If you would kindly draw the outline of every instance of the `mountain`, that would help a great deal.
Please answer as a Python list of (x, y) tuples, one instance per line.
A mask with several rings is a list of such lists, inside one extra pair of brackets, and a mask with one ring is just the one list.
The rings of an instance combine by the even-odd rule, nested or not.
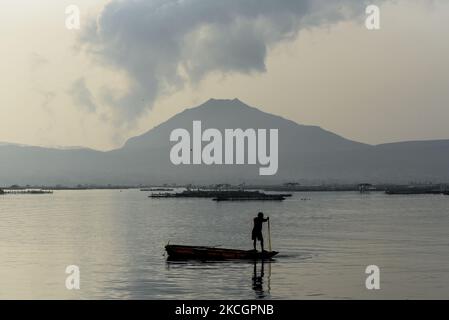
[[(385, 144), (374, 146), (349, 140), (316, 126), (301, 125), (278, 116), (266, 113), (245, 104), (238, 100), (216, 100), (212, 99), (197, 107), (187, 109), (158, 126), (139, 136), (129, 139), (122, 148), (107, 152), (103, 152), (87, 149), (57, 149), (4, 144), (0, 145), (0, 185), (21, 184), (54, 184), (73, 185), (81, 183), (106, 184), (153, 184), (170, 182), (183, 183), (238, 183), (242, 182), (263, 183), (275, 183), (296, 180), (306, 180), (320, 182), (357, 182), (361, 181), (386, 182), (432, 181), (436, 182), (449, 181), (447, 166), (449, 162), (449, 140), (405, 142)], [(259, 165), (173, 165), (169, 159), (170, 150), (174, 143), (168, 140), (173, 129), (182, 128), (192, 131), (192, 121), (201, 120), (203, 129), (216, 128), (223, 132), (227, 128), (250, 128), (279, 129), (279, 169), (275, 176), (259, 176)]]

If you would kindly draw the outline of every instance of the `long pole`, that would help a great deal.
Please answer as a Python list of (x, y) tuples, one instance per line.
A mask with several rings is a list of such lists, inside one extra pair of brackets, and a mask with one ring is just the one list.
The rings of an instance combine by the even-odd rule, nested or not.
[(271, 230), (270, 225), (270, 221), (268, 218), (268, 235), (269, 245), (269, 249), (270, 253), (272, 251), (271, 240)]

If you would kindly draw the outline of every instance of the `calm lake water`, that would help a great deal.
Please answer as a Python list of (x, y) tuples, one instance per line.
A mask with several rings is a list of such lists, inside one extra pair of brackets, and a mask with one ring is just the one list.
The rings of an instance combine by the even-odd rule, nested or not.
[[(348, 192), (334, 193), (297, 193), (285, 202), (244, 202), (216, 203), (209, 199), (147, 199), (148, 193), (135, 190), (93, 190), (89, 191), (57, 191), (52, 195), (0, 195), (0, 298), (113, 299), (123, 298), (142, 299), (331, 299), (430, 298), (449, 299), (449, 196), (424, 195), (410, 196), (389, 196), (381, 193), (361, 194)], [(210, 263), (194, 262), (167, 262), (163, 248), (167, 243), (218, 246), (248, 249), (252, 247), (251, 237), (252, 219), (261, 210), (271, 217), (272, 248), (281, 252), (272, 263), (232, 262)], [(81, 290), (71, 292), (65, 288), (65, 268), (69, 265), (79, 265), (81, 275)], [(365, 267), (373, 264), (379, 266), (381, 274), (381, 290), (370, 291), (365, 288)]]

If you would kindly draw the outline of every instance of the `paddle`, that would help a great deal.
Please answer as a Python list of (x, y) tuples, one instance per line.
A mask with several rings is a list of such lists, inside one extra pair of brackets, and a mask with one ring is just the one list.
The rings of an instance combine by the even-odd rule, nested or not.
[(269, 249), (270, 253), (272, 251), (271, 242), (271, 234), (270, 223), (270, 219), (268, 219), (268, 235), (269, 245)]

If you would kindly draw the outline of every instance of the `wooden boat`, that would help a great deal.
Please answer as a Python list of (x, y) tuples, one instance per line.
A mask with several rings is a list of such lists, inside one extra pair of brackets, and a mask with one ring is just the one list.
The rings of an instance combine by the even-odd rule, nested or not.
[(170, 259), (177, 260), (186, 260), (190, 259), (199, 260), (227, 260), (244, 259), (249, 260), (270, 259), (279, 253), (274, 251), (263, 251), (263, 252), (252, 250), (248, 250), (228, 249), (212, 247), (200, 246), (171, 245), (166, 245), (165, 248)]

